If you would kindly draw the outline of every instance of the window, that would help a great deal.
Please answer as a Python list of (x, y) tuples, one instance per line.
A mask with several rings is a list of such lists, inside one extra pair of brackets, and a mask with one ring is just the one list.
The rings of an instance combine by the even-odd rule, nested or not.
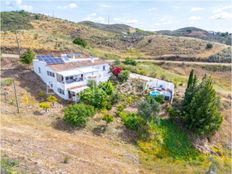
[(58, 91), (59, 93), (64, 95), (64, 90), (60, 88), (58, 88)]
[(56, 78), (58, 82), (65, 83), (63, 82), (64, 78), (64, 77), (59, 74), (56, 74)]
[(38, 69), (39, 73), (41, 73), (41, 70), (39, 66)]
[(84, 77), (83, 79), (84, 75), (82, 73), (81, 75), (77, 75), (65, 77), (65, 81), (67, 84), (75, 82), (83, 81)]
[(47, 71), (47, 75), (53, 77), (55, 77), (55, 74), (53, 72)]

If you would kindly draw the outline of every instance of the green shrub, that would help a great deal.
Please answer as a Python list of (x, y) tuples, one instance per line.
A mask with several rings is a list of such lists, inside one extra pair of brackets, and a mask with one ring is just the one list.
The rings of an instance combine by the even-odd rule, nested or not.
[(108, 110), (111, 110), (112, 108), (111, 102), (107, 100), (105, 100), (104, 102), (103, 100), (102, 107), (103, 108), (104, 108)]
[(43, 91), (39, 91), (38, 96), (41, 97), (45, 97), (46, 95), (47, 94)]
[(1, 80), (1, 84), (2, 88), (4, 86), (9, 86), (13, 84), (13, 79), (9, 78), (5, 79), (3, 79)]
[(122, 112), (125, 108), (125, 105), (123, 104), (121, 104), (117, 106), (117, 110), (118, 112)]
[(107, 95), (111, 95), (112, 94), (114, 89), (112, 83), (109, 81), (105, 82), (100, 83), (99, 88), (103, 89), (105, 91)]
[(137, 62), (134, 60), (130, 58), (126, 58), (124, 62), (123, 63), (127, 65), (131, 65), (136, 66)]
[(153, 111), (153, 110), (150, 104), (146, 101), (143, 101), (139, 103), (138, 108), (138, 114), (142, 116), (142, 117), (146, 119), (150, 119), (152, 115)]
[(21, 55), (20, 56), (20, 61), (24, 64), (30, 65), (32, 62), (35, 56), (35, 53), (30, 49), (29, 48), (26, 52)]
[(119, 102), (121, 98), (121, 95), (117, 92), (113, 92), (111, 96), (111, 104), (113, 105)]
[(137, 131), (139, 128), (142, 121), (142, 118), (140, 117), (135, 113), (131, 113), (127, 114), (127, 116), (123, 116), (121, 117), (122, 119), (123, 124), (128, 128), (132, 130), (133, 130)]
[(118, 78), (120, 82), (124, 82), (128, 80), (129, 76), (129, 71), (125, 70), (123, 70), (119, 73)]
[(117, 114), (122, 120), (126, 118), (127, 117), (127, 113), (123, 111), (118, 111)]
[(73, 43), (81, 46), (85, 48), (87, 46), (87, 42), (83, 39), (81, 38), (77, 38), (73, 40)]
[(113, 74), (112, 74), (109, 79), (111, 82), (116, 83), (118, 82), (118, 77)]
[(82, 101), (87, 104), (94, 106), (95, 108), (99, 108), (100, 109), (104, 107), (104, 101), (106, 100), (107, 96), (107, 95), (103, 89), (95, 87), (97, 88), (89, 88), (83, 91), (80, 95), (80, 97), (81, 101)]
[(91, 88), (98, 86), (97, 85), (95, 80), (88, 80), (87, 85)]
[(160, 109), (159, 103), (157, 102), (156, 101), (153, 97), (148, 96), (145, 101), (141, 101), (138, 106), (138, 114), (142, 116), (145, 120), (149, 120), (153, 118), (158, 113)]
[(12, 159), (5, 155), (1, 156), (0, 167), (1, 165), (1, 173), (4, 174), (17, 174), (20, 172), (17, 169), (19, 165), (19, 161), (15, 159)]
[(63, 163), (67, 164), (70, 158), (69, 156), (65, 156), (63, 162)]
[(88, 105), (81, 103), (79, 104), (77, 104), (71, 105), (64, 109), (64, 121), (74, 126), (85, 126), (87, 121), (89, 120), (87, 119), (95, 114), (95, 110), (93, 106)]
[(164, 96), (162, 95), (158, 95), (153, 98), (159, 103), (162, 104), (164, 103)]
[(35, 16), (35, 20), (39, 20), (40, 18), (40, 17), (37, 13)]
[(176, 120), (176, 119), (181, 117), (181, 111), (176, 108), (175, 108), (171, 106), (167, 108), (167, 110), (169, 114), (170, 119), (172, 120)]
[(120, 65), (120, 63), (121, 63), (119, 59), (117, 59), (112, 63), (115, 65)]
[(111, 123), (113, 120), (113, 116), (111, 115), (107, 114), (103, 116), (102, 121), (103, 119), (106, 123), (107, 124)]
[(206, 48), (206, 49), (210, 49), (214, 46), (210, 43), (207, 43)]

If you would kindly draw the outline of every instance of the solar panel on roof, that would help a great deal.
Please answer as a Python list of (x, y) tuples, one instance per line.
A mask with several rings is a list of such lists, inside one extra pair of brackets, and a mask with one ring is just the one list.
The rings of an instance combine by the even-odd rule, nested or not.
[(38, 59), (41, 61), (43, 61), (47, 63), (48, 64), (62, 64), (65, 62), (60, 58), (56, 58), (51, 55), (38, 55), (37, 58)]
[(79, 53), (75, 53), (73, 54), (65, 54), (69, 57), (76, 56), (81, 56), (81, 54)]

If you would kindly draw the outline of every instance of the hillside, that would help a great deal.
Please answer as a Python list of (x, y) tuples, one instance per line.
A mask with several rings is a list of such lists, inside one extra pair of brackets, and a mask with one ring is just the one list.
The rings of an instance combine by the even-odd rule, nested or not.
[(165, 35), (176, 36), (183, 36), (188, 37), (199, 38), (204, 40), (217, 42), (229, 45), (231, 45), (231, 35), (227, 32), (223, 33), (221, 32), (207, 31), (199, 28), (193, 27), (184, 27), (186, 28), (181, 28), (176, 30), (170, 31), (172, 30), (165, 30), (157, 31), (157, 33)]
[[(110, 25), (87, 22), (76, 23), (60, 19), (38, 14), (34, 14), (21, 11), (19, 12), (4, 12), (4, 14), (1, 21), (2, 27), (5, 31), (2, 34), (1, 46), (3, 52), (9, 53), (16, 52), (17, 50), (16, 36), (14, 32), (9, 31), (9, 28), (16, 29), (15, 21), (23, 21), (26, 19), (27, 23), (19, 23), (21, 24), (18, 28), (18, 32), (19, 44), (22, 50), (24, 49), (31, 48), (38, 53), (59, 52), (84, 52), (84, 53), (109, 59), (130, 57), (135, 58), (156, 58), (164, 55), (174, 57), (179, 56), (190, 57), (193, 59), (201, 59), (207, 61), (209, 57), (219, 53), (227, 47), (225, 44), (213, 43), (213, 47), (210, 49), (205, 49), (208, 42), (200, 39), (184, 37), (168, 36), (161, 34), (156, 34), (136, 29), (133, 32), (125, 34), (119, 32), (124, 32), (131, 27), (123, 24)], [(79, 37), (87, 41), (88, 45), (84, 48), (78, 45), (73, 44), (73, 40)]]
[(119, 33), (126, 33), (130, 30), (128, 29), (133, 29), (133, 28), (127, 25), (123, 24), (104, 24), (88, 21), (82, 21), (84, 22), (79, 22), (79, 24), (88, 26), (93, 28), (97, 28), (98, 29), (110, 32)]
[(34, 20), (36, 15), (33, 15), (29, 13), (25, 13), (22, 11), (18, 11), (20, 12), (1, 12), (1, 30), (3, 31), (7, 31), (24, 30), (32, 29), (33, 27), (30, 22), (31, 22), (33, 18)]
[[(41, 115), (40, 102), (46, 100), (47, 96), (41, 96), (40, 93), (46, 90), (46, 86), (32, 70), (26, 69), (19, 62), (19, 58), (1, 57), (1, 87), (6, 96), (2, 98), (1, 107), (1, 121), (2, 143), (1, 149), (3, 157), (12, 162), (17, 162), (15, 167), (10, 163), (14, 170), (24, 173), (75, 173), (79, 172), (84, 173), (123, 173), (140, 173), (149, 174), (160, 173), (167, 174), (171, 173), (175, 174), (184, 173), (194, 174), (199, 173), (205, 173), (210, 166), (212, 157), (217, 163), (218, 174), (230, 173), (230, 149), (231, 121), (230, 117), (231, 109), (230, 105), (231, 91), (230, 83), (231, 79), (230, 72), (230, 67), (218, 66), (202, 66), (182, 64), (176, 65), (165, 63), (156, 64), (152, 63), (139, 63), (135, 66), (131, 65), (124, 65), (133, 72), (140, 73), (149, 76), (173, 81), (176, 84), (175, 91), (176, 100), (183, 95), (187, 79), (186, 75), (194, 68), (200, 80), (206, 74), (211, 75), (214, 81), (215, 89), (220, 96), (222, 104), (221, 111), (224, 117), (222, 128), (217, 133), (211, 140), (209, 147), (213, 149), (221, 155), (208, 155), (192, 156), (192, 146), (189, 146), (189, 141), (184, 132), (166, 121), (166, 112), (161, 115), (163, 121), (161, 126), (151, 130), (151, 141), (144, 139), (137, 139), (135, 133), (126, 128), (122, 123), (120, 117), (115, 115), (116, 106), (111, 110), (106, 112), (113, 115), (114, 121), (108, 125), (104, 132), (100, 131), (105, 122), (101, 119), (103, 114), (99, 111), (87, 124), (86, 127), (76, 129), (68, 125), (63, 122), (63, 110), (69, 104), (59, 99), (55, 106), (50, 108), (49, 111)], [(16, 114), (16, 106), (13, 85), (9, 83), (11, 78), (14, 78), (20, 105), (20, 114)], [(133, 103), (126, 107), (130, 112), (141, 97), (132, 98)], [(122, 102), (128, 102), (130, 97), (126, 97)], [(161, 108), (167, 108), (165, 103)], [(184, 158), (191, 155), (191, 159)]]

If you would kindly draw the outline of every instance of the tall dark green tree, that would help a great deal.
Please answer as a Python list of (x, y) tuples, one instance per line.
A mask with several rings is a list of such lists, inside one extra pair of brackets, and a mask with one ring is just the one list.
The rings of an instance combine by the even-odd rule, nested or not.
[(194, 70), (192, 69), (189, 75), (187, 86), (188, 89), (192, 84), (193, 82), (194, 73)]
[(195, 89), (197, 91), (195, 91), (188, 108), (188, 112), (186, 113), (187, 121), (187, 125), (189, 129), (194, 131), (197, 134), (202, 136), (211, 134), (218, 130), (221, 124), (223, 119), (220, 113), (219, 108), (219, 99), (216, 95), (216, 91), (214, 90), (213, 85), (211, 78), (204, 76), (203, 80), (199, 86)]
[(188, 112), (189, 108), (189, 104), (191, 103), (192, 98), (194, 94), (195, 88), (196, 90), (197, 82), (197, 78), (195, 74), (194, 75), (194, 70), (191, 70), (188, 81), (187, 86), (185, 93), (183, 104), (183, 114), (184, 118), (185, 116)]

